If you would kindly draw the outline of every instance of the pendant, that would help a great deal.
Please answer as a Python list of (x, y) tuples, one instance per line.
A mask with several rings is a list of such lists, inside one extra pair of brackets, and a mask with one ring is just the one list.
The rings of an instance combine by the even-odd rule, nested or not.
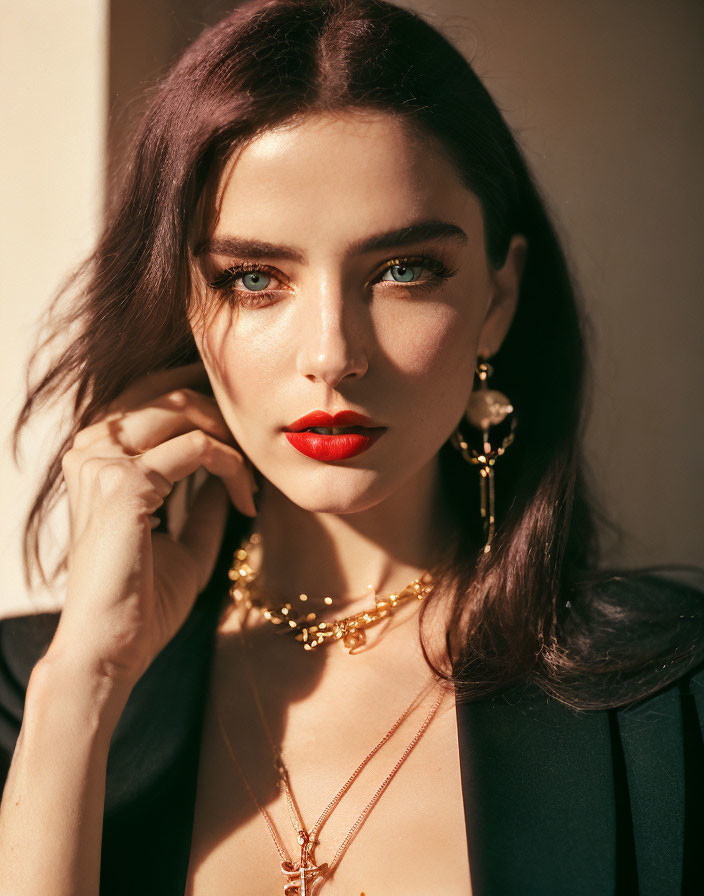
[(300, 831), (298, 840), (301, 845), (300, 863), (294, 863), (287, 861), (281, 862), (281, 870), (287, 877), (283, 892), (284, 896), (311, 896), (313, 882), (325, 876), (328, 868), (327, 862), (317, 867), (311, 855), (313, 844), (310, 839), (310, 835), (305, 831)]

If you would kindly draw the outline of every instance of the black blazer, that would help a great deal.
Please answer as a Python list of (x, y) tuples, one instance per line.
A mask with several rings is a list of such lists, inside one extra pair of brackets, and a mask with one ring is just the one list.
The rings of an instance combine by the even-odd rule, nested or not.
[[(649, 698), (619, 709), (576, 713), (529, 685), (500, 696), (456, 705), (463, 795), (474, 896), (605, 896), (612, 893), (651, 896), (704, 893), (704, 665), (700, 664)], [(222, 549), (213, 576), (184, 625), (135, 686), (113, 736), (108, 760), (101, 871), (101, 896), (183, 896), (191, 838), (202, 722), (215, 630), (226, 589), (229, 553)], [(9, 618), (0, 623), (0, 783), (4, 780), (20, 726), (26, 685), (33, 665), (47, 647), (58, 622), (58, 612)], [(619, 600), (635, 600), (644, 589), (680, 606), (683, 599), (701, 614), (704, 593), (676, 582), (641, 575), (637, 587), (621, 581)]]

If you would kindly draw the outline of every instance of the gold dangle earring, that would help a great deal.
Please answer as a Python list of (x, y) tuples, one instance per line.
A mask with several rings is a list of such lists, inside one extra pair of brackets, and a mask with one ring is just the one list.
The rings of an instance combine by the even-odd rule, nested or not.
[[(492, 367), (484, 358), (477, 362), (476, 374), (479, 380), (479, 387), (472, 391), (463, 418), (473, 427), (481, 432), (481, 448), (472, 448), (460, 430), (461, 423), (451, 437), (451, 444), (458, 450), (465, 461), (479, 468), (480, 482), (480, 510), (486, 541), (483, 552), (490, 552), (495, 530), (495, 494), (494, 471), (496, 461), (514, 440), (517, 422), (513, 406), (507, 396), (497, 390), (488, 388), (488, 379), (494, 372)], [(503, 423), (510, 416), (508, 423), (509, 430), (500, 443), (493, 447), (490, 429)]]

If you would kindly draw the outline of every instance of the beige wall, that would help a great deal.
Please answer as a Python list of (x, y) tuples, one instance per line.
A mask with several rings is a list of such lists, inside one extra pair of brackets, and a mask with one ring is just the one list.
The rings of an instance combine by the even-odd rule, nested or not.
[[(611, 555), (627, 562), (704, 562), (701, 507), (704, 503), (704, 436), (699, 389), (704, 382), (702, 284), (704, 280), (704, 255), (698, 242), (704, 231), (704, 179), (699, 172), (704, 151), (704, 6), (696, 0), (589, 0), (438, 0), (411, 3), (454, 39), (470, 57), (520, 139), (557, 218), (596, 329), (596, 390), (588, 443), (603, 504), (630, 535)], [(112, 114), (109, 143), (115, 150), (142, 102), (145, 86), (191, 36), (230, 5), (218, 0), (143, 3), (127, 0), (111, 3), (109, 76), (105, 75), (106, 14), (101, 1), (63, 3), (60, 14), (49, 4), (27, 3), (3, 10), (3, 82), (13, 88), (5, 97), (13, 126), (2, 147), (2, 170), (11, 172), (2, 236), (3, 392), (3, 429), (7, 426), (21, 387), (20, 364), (30, 340), (30, 322), (69, 266), (83, 253), (93, 239), (100, 192), (101, 152), (105, 122), (104, 79), (108, 76)], [(26, 604), (18, 567), (19, 507), (26, 501), (27, 479), (14, 476), (3, 463), (3, 590), (0, 614)], [(30, 451), (35, 466), (46, 453), (38, 438)]]
[[(18, 472), (10, 459), (8, 436), (23, 394), (25, 359), (34, 340), (34, 321), (71, 266), (80, 261), (95, 239), (102, 200), (106, 92), (107, 4), (101, 0), (65, 0), (61, 4), (35, 0), (14, 3), (4, 0), (1, 11), (0, 46), (1, 119), (0, 166), (2, 173), (0, 192), (0, 393), (1, 476), (0, 481), (0, 616), (32, 606), (24, 587), (20, 564), (20, 531), (29, 500), (49, 446), (56, 440), (61, 410), (47, 415), (24, 439), (24, 470)], [(36, 608), (57, 602), (56, 596), (40, 592), (32, 598)], [(58, 540), (65, 530), (61, 512), (55, 518), (54, 533)]]

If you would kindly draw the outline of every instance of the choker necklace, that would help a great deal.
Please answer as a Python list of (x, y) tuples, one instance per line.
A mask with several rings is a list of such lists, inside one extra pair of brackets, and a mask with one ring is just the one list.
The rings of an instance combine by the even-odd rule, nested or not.
[[(268, 812), (259, 802), (245, 775), (226, 731), (220, 712), (216, 710), (217, 721), (228, 752), (249, 795), (263, 818), (281, 860), (281, 870), (285, 878), (283, 889), (284, 896), (309, 896), (331, 877), (350, 843), (368, 815), (432, 721), (445, 697), (445, 690), (436, 679), (424, 686), (389, 730), (365, 757), (327, 805), (313, 826), (307, 830), (290, 787), (290, 777), (280, 749), (275, 743), (265, 716), (254, 677), (246, 657), (248, 646), (244, 634), (245, 619), (239, 632), (246, 675), (272, 753), (279, 789), (285, 793), (289, 818), (296, 836), (300, 852), (297, 861), (293, 859), (281, 840)], [(390, 772), (376, 790), (356, 820), (329, 863), (316, 864), (314, 852), (319, 842), (318, 835), (324, 824), (355, 780), (373, 757), (391, 737), (421, 699), (438, 686), (439, 692), (423, 722)]]
[[(318, 615), (315, 611), (295, 610), (292, 602), (287, 602), (277, 607), (269, 607), (258, 592), (256, 585), (257, 573), (250, 564), (252, 549), (261, 545), (261, 535), (254, 533), (244, 540), (234, 554), (233, 562), (228, 574), (232, 584), (229, 591), (237, 606), (260, 611), (264, 618), (284, 631), (289, 633), (309, 651), (326, 642), (341, 640), (350, 653), (356, 648), (363, 646), (366, 641), (365, 629), (374, 625), (393, 614), (400, 605), (412, 599), (420, 601), (433, 591), (434, 585), (433, 578), (427, 571), (399, 591), (377, 598), (373, 588), (369, 585), (374, 603), (370, 608), (341, 618), (316, 622)], [(308, 602), (309, 596), (301, 592), (298, 596), (298, 601), (303, 604)], [(334, 603), (333, 597), (325, 596), (324, 602), (328, 607)]]

